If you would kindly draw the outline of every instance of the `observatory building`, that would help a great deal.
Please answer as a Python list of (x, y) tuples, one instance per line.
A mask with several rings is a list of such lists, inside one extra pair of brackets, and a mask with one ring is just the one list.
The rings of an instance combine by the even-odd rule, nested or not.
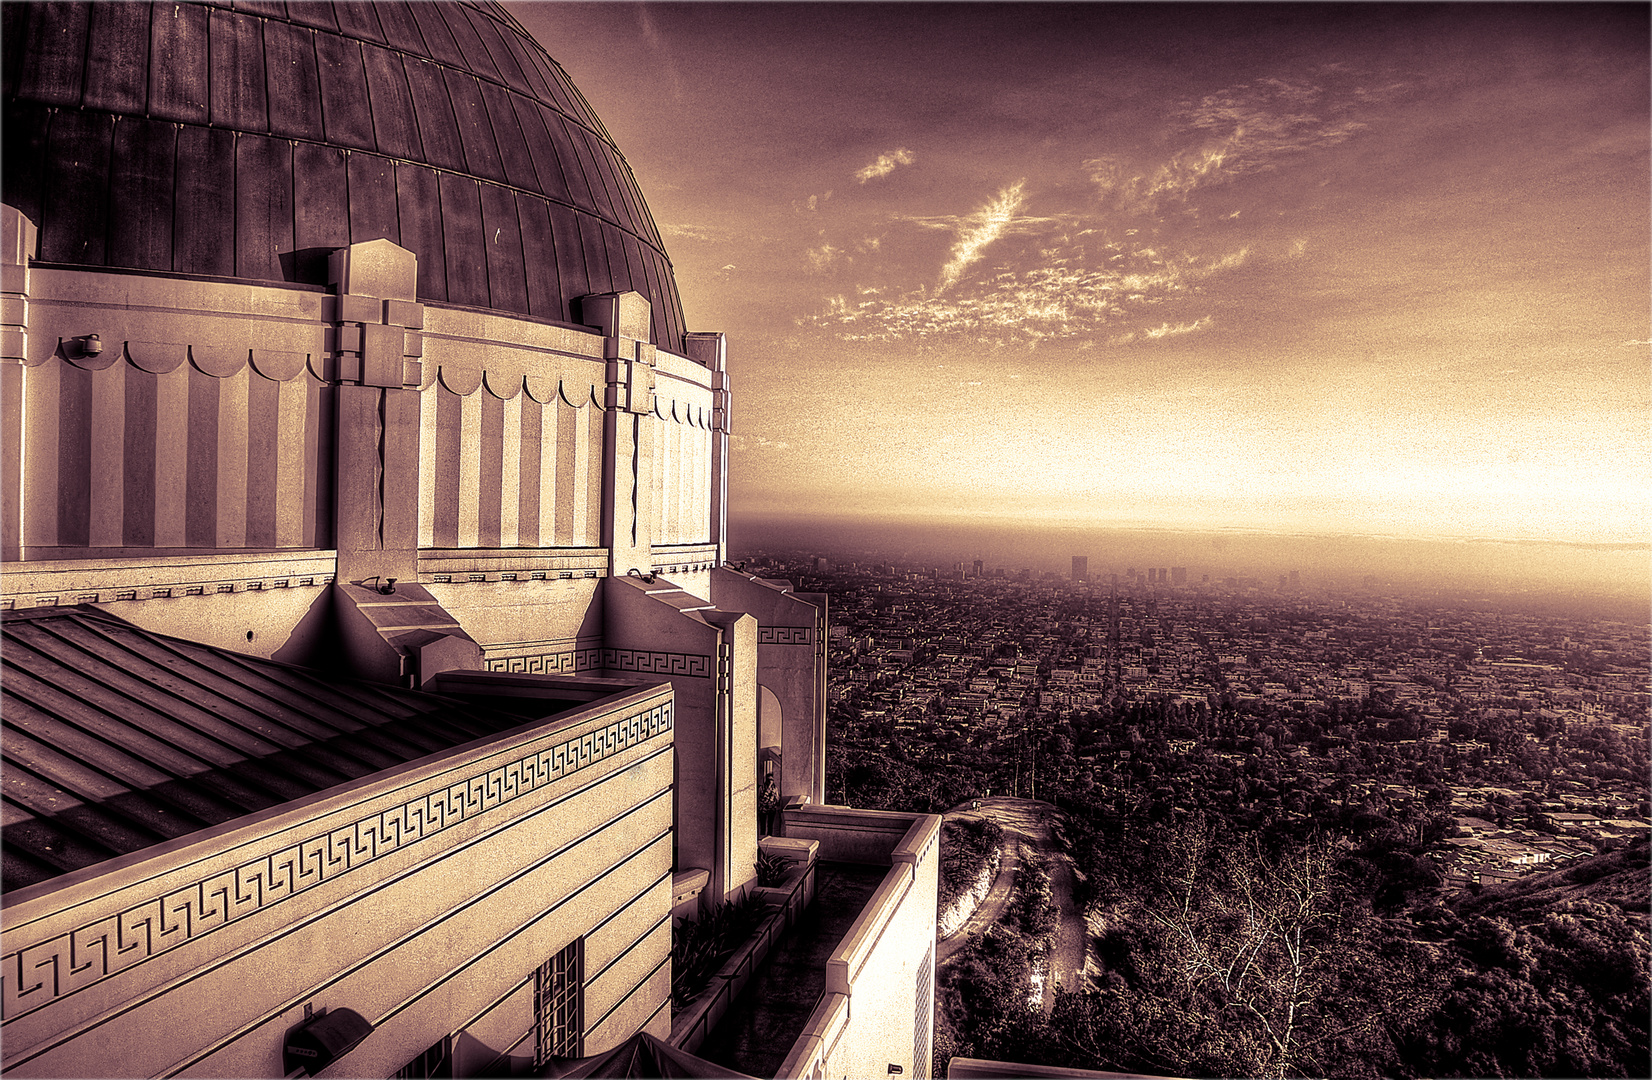
[[(528, 1074), (558, 1059), (598, 1056), (645, 1036), (687, 1056), (740, 1017), (741, 989), (809, 904), (843, 903), (826, 880), (867, 880), (765, 1076), (928, 1075), (939, 819), (832, 807), (824, 800), (826, 600), (727, 565), (726, 497), (730, 395), (723, 335), (689, 330), (663, 243), (627, 162), (563, 70), (498, 3), (7, 3), (3, 5), (4, 147), (0, 213), (0, 615), (3, 619), (3, 921), (0, 925), (0, 1069), (21, 1076), (446, 1076)], [(700, 994), (672, 993), (672, 923), (756, 894), (770, 911)]]

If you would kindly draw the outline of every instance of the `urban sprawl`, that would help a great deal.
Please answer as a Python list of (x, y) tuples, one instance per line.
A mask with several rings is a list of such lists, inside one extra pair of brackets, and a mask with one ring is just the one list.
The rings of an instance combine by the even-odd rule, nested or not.
[[(831, 606), (830, 694), (835, 716), (910, 744), (1035, 752), (1028, 775), (1017, 772), (1017, 794), (1034, 794), (1035, 774), (1121, 776), (1132, 750), (1057, 740), (1068, 759), (1037, 761), (1040, 731), (1073, 731), (1075, 720), (1146, 705), (1183, 719), (1168, 741), (1169, 754), (1206, 756), (1241, 771), (1261, 753), (1300, 816), (1328, 797), (1402, 811), (1421, 799), (1454, 825), (1431, 850), (1447, 888), (1489, 883), (1556, 866), (1647, 833), (1648, 625), (1529, 613), (1495, 600), (1449, 603), (1372, 587), (1335, 592), (1309, 587), (1290, 571), (1268, 580), (1190, 574), (1182, 566), (1090, 574), (1086, 559), (1075, 558), (1070, 576), (958, 563), (950, 570), (763, 555), (752, 567), (829, 594)], [(1249, 718), (1250, 739), (1218, 739), (1223, 716)], [(1379, 757), (1370, 752), (1372, 716), (1381, 717)]]

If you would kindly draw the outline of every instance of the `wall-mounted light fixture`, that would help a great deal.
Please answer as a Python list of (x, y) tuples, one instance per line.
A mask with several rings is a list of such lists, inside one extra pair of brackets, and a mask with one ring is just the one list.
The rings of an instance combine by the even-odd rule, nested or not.
[(360, 1043), (373, 1029), (373, 1025), (352, 1009), (342, 1008), (329, 1010), (324, 1007), (288, 1029), (283, 1040), (283, 1068), (285, 1076), (314, 1076)]
[(66, 356), (77, 358), (90, 357), (95, 357), (101, 354), (103, 346), (99, 335), (94, 333), (78, 337), (61, 339), (61, 345)]

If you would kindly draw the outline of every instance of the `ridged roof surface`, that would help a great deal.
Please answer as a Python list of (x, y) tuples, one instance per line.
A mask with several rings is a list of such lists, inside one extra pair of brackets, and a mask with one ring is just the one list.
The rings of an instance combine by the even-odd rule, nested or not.
[(5, 612), (0, 628), (5, 664), (0, 669), (0, 877), (7, 892), (299, 798), (418, 758), (534, 722), (518, 715), (431, 694), (333, 676), (147, 631), (88, 606)]
[(419, 298), (575, 322), (569, 301), (585, 294), (635, 290), (652, 302), (654, 343), (680, 353), (684, 323), (669, 258), (629, 167), (585, 99), (540, 45), (498, 3), (261, 1), (72, 3), (3, 3), (4, 199), (39, 225), (42, 262), (325, 285), (321, 250), (386, 237), (419, 255)]

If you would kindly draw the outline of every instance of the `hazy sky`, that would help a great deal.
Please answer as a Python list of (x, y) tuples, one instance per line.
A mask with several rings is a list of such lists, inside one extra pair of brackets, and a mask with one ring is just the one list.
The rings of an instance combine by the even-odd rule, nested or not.
[(727, 331), (735, 397), (734, 512), (1025, 513), (1052, 520), (1321, 532), (1645, 541), (1652, 532), (1652, 397), (1649, 393), (1649, 49), (1646, 5), (601, 4), (511, 5), (585, 91), (636, 172), (668, 244), (691, 328)]

